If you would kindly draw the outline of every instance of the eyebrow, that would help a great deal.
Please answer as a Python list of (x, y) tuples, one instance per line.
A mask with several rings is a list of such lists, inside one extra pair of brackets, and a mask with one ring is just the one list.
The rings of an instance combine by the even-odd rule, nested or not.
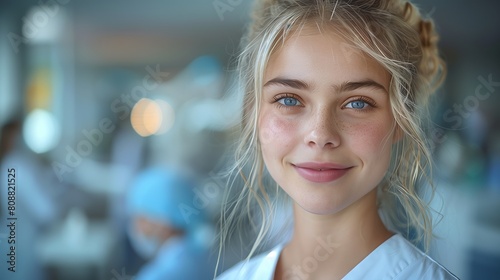
[(296, 79), (291, 79), (279, 77), (272, 79), (265, 83), (263, 87), (265, 87), (273, 85), (280, 85), (289, 87), (297, 89), (309, 89), (310, 87), (306, 82)]
[[(380, 84), (370, 79), (365, 79), (365, 80), (349, 82), (344, 82), (340, 85), (333, 85), (332, 87), (338, 92), (344, 92), (353, 91), (360, 88), (374, 88), (382, 90), (385, 92), (387, 92), (386, 88)], [(295, 79), (291, 79), (278, 77), (273, 79), (272, 79), (265, 83), (263, 87), (274, 85), (280, 85), (297, 89), (304, 90), (312, 88), (307, 82), (301, 80)]]
[[(360, 88), (374, 88), (382, 90), (387, 93), (387, 89), (382, 85), (370, 79), (365, 80), (353, 82), (348, 82), (342, 83), (340, 87), (338, 89), (339, 92), (352, 91), (353, 91)], [(337, 88), (336, 86), (333, 87)]]

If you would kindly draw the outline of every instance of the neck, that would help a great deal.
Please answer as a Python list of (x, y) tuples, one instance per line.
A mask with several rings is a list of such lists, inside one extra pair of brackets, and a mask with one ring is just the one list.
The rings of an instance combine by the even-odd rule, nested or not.
[(376, 202), (376, 189), (355, 203), (337, 213), (330, 215), (317, 215), (305, 211), (298, 205), (294, 204), (294, 234), (289, 244), (284, 248), (279, 261), (277, 272), (280, 276), (274, 279), (280, 279), (295, 276), (299, 279), (323, 279), (339, 279), (344, 276), (378, 246), (392, 235), (384, 226), (378, 214)]

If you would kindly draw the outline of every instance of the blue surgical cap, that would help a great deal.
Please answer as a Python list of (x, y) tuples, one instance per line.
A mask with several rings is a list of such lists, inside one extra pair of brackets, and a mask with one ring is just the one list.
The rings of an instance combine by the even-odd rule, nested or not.
[(133, 182), (127, 198), (128, 210), (131, 215), (139, 215), (159, 221), (163, 221), (176, 228), (187, 230), (196, 226), (204, 221), (203, 210), (194, 206), (194, 189), (196, 186), (194, 180), (176, 171), (158, 167), (154, 167), (145, 170), (138, 175)]

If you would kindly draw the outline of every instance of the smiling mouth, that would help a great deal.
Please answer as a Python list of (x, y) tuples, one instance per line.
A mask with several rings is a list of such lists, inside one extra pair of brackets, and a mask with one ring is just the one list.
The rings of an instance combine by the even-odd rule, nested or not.
[(319, 163), (307, 162), (309, 163), (292, 164), (292, 165), (299, 175), (308, 181), (316, 183), (325, 183), (334, 181), (344, 176), (353, 166), (346, 166), (337, 164), (329, 163)]

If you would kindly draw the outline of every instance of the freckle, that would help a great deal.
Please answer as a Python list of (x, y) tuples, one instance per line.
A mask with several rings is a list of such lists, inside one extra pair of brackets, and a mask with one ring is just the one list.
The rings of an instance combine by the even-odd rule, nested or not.
[[(367, 123), (355, 124), (345, 122), (341, 122), (338, 126), (340, 130), (349, 134), (354, 135), (360, 137), (364, 137), (373, 133), (374, 133), (374, 128), (371, 123)], [(376, 133), (376, 128), (375, 131)]]
[(352, 126), (344, 122), (337, 122), (337, 124), (336, 124), (338, 129), (340, 130), (338, 131), (349, 131), (349, 130), (351, 127)]
[(336, 129), (338, 129), (338, 132), (354, 135), (362, 135), (364, 129), (360, 129), (359, 126), (353, 125), (353, 124), (349, 122), (340, 121), (336, 124)]

